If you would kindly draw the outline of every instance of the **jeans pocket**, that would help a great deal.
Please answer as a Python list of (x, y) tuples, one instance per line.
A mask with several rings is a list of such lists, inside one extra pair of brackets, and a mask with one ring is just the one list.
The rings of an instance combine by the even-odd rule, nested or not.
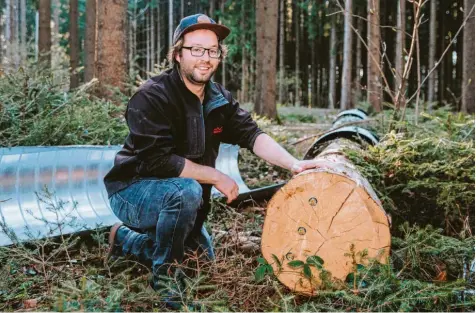
[(135, 227), (139, 227), (139, 213), (138, 208), (123, 198), (119, 193), (115, 193), (110, 199), (111, 208), (113, 212), (118, 218), (120, 220), (125, 224), (129, 226)]

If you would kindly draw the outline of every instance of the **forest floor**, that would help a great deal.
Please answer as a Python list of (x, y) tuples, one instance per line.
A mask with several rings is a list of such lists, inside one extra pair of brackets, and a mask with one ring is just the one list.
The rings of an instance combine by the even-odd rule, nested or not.
[[(164, 282), (165, 287), (176, 291), (184, 304), (192, 302), (199, 306), (194, 310), (209, 311), (358, 311), (413, 310), (418, 309), (453, 311), (471, 311), (474, 306), (474, 295), (466, 294), (467, 284), (458, 279), (448, 284), (438, 283), (430, 280), (422, 282), (403, 277), (404, 269), (394, 274), (391, 266), (386, 268), (389, 274), (383, 274), (367, 285), (360, 285), (357, 291), (351, 287), (327, 290), (317, 297), (312, 298), (295, 294), (279, 283), (273, 275), (258, 277), (257, 270), (263, 263), (258, 246), (265, 215), (266, 203), (250, 203), (237, 209), (232, 208), (220, 201), (214, 200), (207, 227), (213, 235), (216, 258), (216, 262), (208, 262), (196, 255), (190, 255), (181, 267), (188, 276), (185, 289), (176, 290), (174, 279)], [(151, 275), (149, 266), (131, 258), (122, 258), (104, 263), (108, 247), (107, 240), (108, 228), (100, 228), (91, 233), (34, 242), (25, 245), (0, 247), (0, 311), (167, 311), (160, 295), (149, 286)], [(328, 129), (337, 111), (286, 108), (286, 113), (281, 115), (282, 126), (259, 118), (258, 122), (263, 129), (300, 159), (316, 138), (310, 137)], [(245, 181), (250, 188), (265, 186), (286, 181), (291, 177), (288, 172), (268, 164), (242, 148), (239, 159), (239, 167)], [(420, 238), (410, 242), (419, 242), (424, 235), (419, 233), (412, 238)], [(251, 240), (255, 245), (245, 248), (247, 240)], [(436, 238), (436, 233), (429, 229), (432, 239)], [(405, 305), (409, 303), (418, 303), (422, 307)], [(426, 247), (432, 245), (426, 240)], [(185, 305), (182, 310), (190, 310)]]

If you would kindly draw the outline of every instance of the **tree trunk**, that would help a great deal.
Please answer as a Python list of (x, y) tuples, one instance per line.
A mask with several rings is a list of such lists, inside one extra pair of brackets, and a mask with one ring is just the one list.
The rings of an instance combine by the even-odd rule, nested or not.
[(276, 56), (278, 23), (278, 6), (277, 0), (261, 0), (256, 2), (256, 32), (257, 52), (256, 56), (257, 62), (256, 95), (254, 109), (256, 113), (270, 118), (275, 119), (277, 114), (276, 109)]
[(61, 64), (60, 43), (59, 44), (60, 38), (60, 18), (61, 0), (52, 0), (52, 16), (53, 20), (52, 43), (52, 67), (56, 69), (56, 68), (60, 68)]
[[(429, 28), (430, 32), (429, 41), (429, 49), (428, 68), (429, 72), (435, 65), (436, 41), (436, 26), (437, 2), (438, 1), (434, 0), (430, 2), (430, 21)], [(434, 72), (429, 76), (428, 83), (428, 94), (427, 101), (431, 104), (435, 99), (435, 90), (436, 72)]]
[[(356, 42), (355, 71), (355, 75), (352, 95), (353, 93), (354, 105), (360, 101), (361, 101), (362, 95), (361, 88), (362, 90), (361, 83), (361, 72), (363, 68), (362, 65), (362, 43), (360, 38), (356, 38)], [(363, 31), (363, 23), (362, 19), (358, 18), (357, 21), (357, 31), (362, 37)]]
[(151, 62), (150, 58), (151, 46), (150, 27), (151, 16), (150, 12), (150, 8), (149, 6), (149, 11), (145, 13), (145, 23), (146, 43), (146, 77), (150, 77), (151, 65), (150, 67)]
[(329, 62), (329, 85), (328, 100), (329, 100), (328, 104), (328, 108), (333, 109), (335, 108), (336, 94), (336, 57), (337, 53), (336, 48), (336, 28), (335, 17), (334, 15), (330, 17), (331, 23), (329, 43), (330, 43)]
[(181, 19), (183, 19), (185, 15), (183, 14), (185, 14), (184, 11), (184, 0), (181, 0), (181, 8), (180, 6), (181, 10)]
[[(402, 80), (404, 68), (404, 54), (406, 38), (405, 32), (406, 26), (406, 9), (405, 5), (407, 0), (399, 0), (397, 6), (397, 25), (396, 38), (395, 61), (394, 60), (395, 68), (395, 83), (394, 87), (395, 95), (397, 95), (401, 87)], [(402, 89), (398, 98), (394, 100), (397, 108), (398, 109), (404, 106), (405, 100), (405, 93)]]
[(344, 36), (343, 61), (342, 72), (342, 82), (340, 107), (341, 111), (351, 107), (352, 99), (352, 39), (353, 35), (351, 27), (352, 23), (352, 0), (345, 0), (345, 13)]
[(214, 16), (215, 10), (215, 0), (210, 0), (209, 3), (210, 1), (209, 13), (208, 13), (210, 18), (211, 18), (215, 20)]
[[(462, 93), (462, 111), (474, 114), (475, 110), (475, 38), (475, 13), (474, 9), (464, 28), (463, 38), (463, 70)], [(467, 17), (474, 4), (474, 0), (465, 0), (464, 3), (465, 17)]]
[(244, 103), (249, 101), (249, 87), (248, 89), (249, 75), (248, 52), (245, 44), (246, 40), (246, 26), (245, 22), (246, 18), (246, 6), (243, 0), (241, 6), (241, 24), (240, 22), (241, 30), (241, 38), (242, 50), (241, 48), (242, 56), (242, 61), (241, 65), (242, 69), (241, 82), (241, 97), (240, 101)]
[(295, 81), (295, 95), (294, 105), (296, 106), (300, 105), (301, 101), (300, 92), (300, 40), (300, 12), (299, 7), (296, 2), (293, 9), (293, 13), (295, 25)]
[(300, 32), (301, 36), (300, 42), (301, 42), (300, 46), (300, 50), (301, 78), (301, 83), (302, 101), (299, 105), (308, 107), (309, 103), (309, 49), (308, 44), (309, 40), (306, 26), (307, 18), (306, 20), (307, 15), (306, 10), (301, 8), (299, 11), (300, 13), (301, 28)]
[(380, 112), (382, 109), (381, 101), (382, 97), (382, 88), (380, 70), (381, 57), (380, 52), (380, 20), (379, 16), (380, 12), (380, 0), (368, 0), (368, 45), (369, 49), (368, 53), (367, 76), (367, 98), (369, 103), (371, 104), (375, 111)]
[(97, 4), (96, 0), (86, 0), (86, 25), (85, 48), (85, 64), (84, 79), (86, 83), (93, 79), (96, 75), (95, 71), (96, 67), (96, 55), (97, 49), (96, 45), (97, 35), (97, 18), (96, 14), (97, 8)]
[(316, 52), (317, 46), (317, 36), (313, 38), (313, 39), (314, 40), (310, 41), (311, 48), (310, 46), (311, 52), (311, 77), (310, 81), (311, 85), (311, 96), (310, 107), (312, 107), (316, 108), (318, 104), (318, 89), (317, 91), (318, 82), (317, 78), (318, 74), (317, 65), (318, 67), (317, 60), (317, 56)]
[(26, 64), (27, 58), (27, 44), (28, 42), (26, 37), (27, 33), (27, 29), (26, 27), (27, 23), (26, 16), (26, 0), (21, 0), (20, 3), (20, 11), (21, 31), (21, 64)]
[(162, 37), (161, 16), (160, 4), (160, 0), (157, 0), (157, 28), (156, 26), (157, 32), (157, 63), (160, 64), (161, 64), (162, 60), (161, 59), (161, 53), (162, 47), (161, 43)]
[(39, 37), (38, 44), (39, 58), (39, 62), (44, 63), (49, 67), (51, 66), (51, 28), (50, 24), (51, 18), (51, 0), (39, 0)]
[(285, 64), (284, 60), (285, 34), (285, 0), (280, 0), (280, 15), (279, 19), (280, 23), (279, 36), (279, 85), (278, 102), (283, 105), (285, 101)]
[(173, 39), (174, 25), (173, 6), (173, 0), (169, 0), (169, 10), (168, 15), (169, 13), (169, 20), (168, 18), (169, 24), (169, 30), (168, 28), (169, 34), (169, 46), (172, 46), (173, 44)]
[(11, 21), (10, 17), (11, 13), (10, 8), (10, 2), (14, 0), (6, 0), (5, 3), (5, 24), (4, 28), (5, 44), (5, 64), (8, 64), (7, 65), (11, 62), (11, 58), (10, 31), (10, 25)]
[(151, 66), (150, 64), (151, 71), (154, 71), (155, 59), (155, 41), (156, 43), (155, 34), (155, 25), (154, 10), (152, 5), (152, 8), (150, 12), (150, 28), (151, 48), (150, 56), (151, 60)]
[(78, 0), (69, 0), (69, 18), (70, 16), (69, 25), (69, 36), (70, 58), (70, 90), (78, 87), (79, 83), (77, 71), (79, 60), (79, 56), (78, 21)]
[(21, 60), (20, 45), (20, 38), (19, 23), (20, 25), (19, 16), (19, 7), (18, 0), (14, 0), (16, 1), (13, 1), (14, 23), (13, 22), (14, 30), (14, 57), (13, 57), (15, 68), (19, 68)]
[[(226, 78), (227, 70), (227, 61), (225, 58), (222, 62), (221, 70), (221, 79), (222, 79), (221, 83), (225, 88), (226, 86), (226, 82), (227, 82)], [(225, 12), (225, 4), (227, 0), (222, 0), (220, 4), (220, 12)], [(223, 24), (223, 17), (221, 16), (220, 15), (219, 24)]]
[(124, 90), (124, 84), (126, 77), (126, 28), (126, 20), (127, 0), (100, 0), (98, 8), (98, 37), (97, 44), (98, 48), (97, 69), (97, 76), (101, 85), (98, 89), (99, 96), (107, 97), (112, 95), (107, 86), (114, 86)]

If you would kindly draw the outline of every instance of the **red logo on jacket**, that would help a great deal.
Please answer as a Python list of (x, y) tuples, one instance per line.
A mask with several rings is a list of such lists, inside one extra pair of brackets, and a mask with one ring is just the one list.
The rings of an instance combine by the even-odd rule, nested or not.
[(223, 127), (215, 127), (213, 130), (213, 134), (216, 134), (214, 135), (222, 133), (223, 129)]

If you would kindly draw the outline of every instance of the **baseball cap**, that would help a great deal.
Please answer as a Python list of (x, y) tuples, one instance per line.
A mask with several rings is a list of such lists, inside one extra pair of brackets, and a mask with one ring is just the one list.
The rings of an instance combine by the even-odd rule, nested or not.
[(220, 24), (217, 24), (214, 20), (203, 14), (197, 14), (185, 17), (184, 17), (180, 22), (174, 32), (173, 39), (173, 45), (175, 45), (180, 38), (186, 33), (199, 29), (207, 29), (212, 31), (216, 33), (220, 41), (224, 40), (228, 36), (230, 32), (229, 28)]

